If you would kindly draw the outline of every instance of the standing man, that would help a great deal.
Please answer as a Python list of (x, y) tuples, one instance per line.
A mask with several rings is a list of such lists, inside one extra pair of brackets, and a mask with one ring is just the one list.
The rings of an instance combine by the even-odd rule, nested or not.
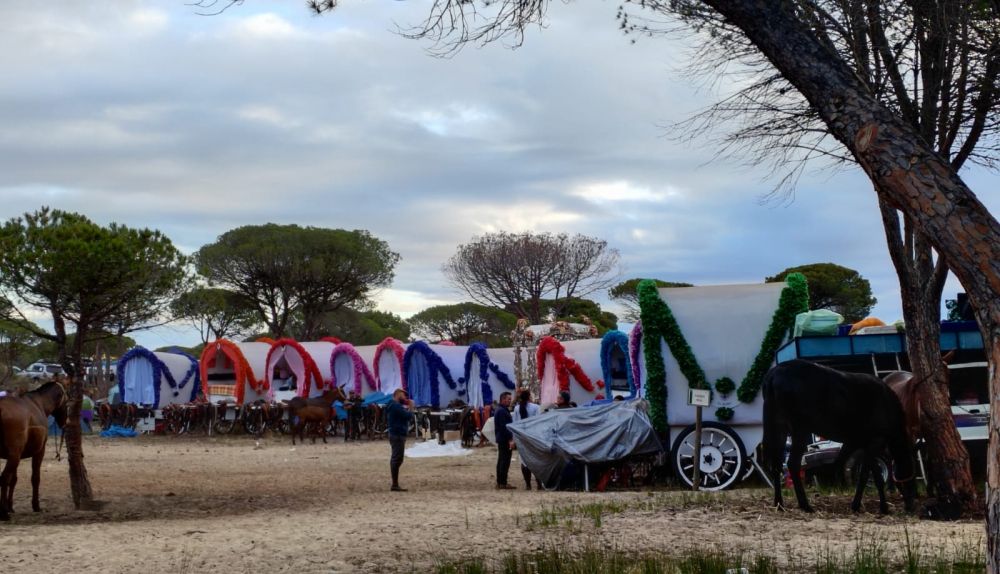
[(409, 423), (413, 416), (413, 406), (412, 401), (408, 400), (407, 393), (404, 389), (397, 389), (393, 394), (393, 399), (387, 407), (387, 421), (389, 441), (391, 448), (390, 466), (392, 483), (390, 491), (403, 492), (407, 490), (400, 487), (398, 481), (399, 469), (403, 462), (405, 445), (409, 428)]
[(510, 392), (504, 392), (500, 395), (498, 408), (494, 416), (495, 421), (495, 435), (498, 448), (498, 454), (496, 478), (497, 482), (496, 488), (500, 490), (514, 489), (517, 488), (507, 483), (508, 472), (512, 456), (513, 436), (507, 426), (513, 422), (509, 408), (512, 396)]

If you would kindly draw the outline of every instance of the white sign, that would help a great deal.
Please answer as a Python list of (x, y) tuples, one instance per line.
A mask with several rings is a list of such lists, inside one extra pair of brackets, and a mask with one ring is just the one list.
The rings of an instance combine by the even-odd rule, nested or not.
[(709, 407), (711, 400), (711, 391), (706, 389), (689, 389), (688, 394), (688, 404), (692, 406)]

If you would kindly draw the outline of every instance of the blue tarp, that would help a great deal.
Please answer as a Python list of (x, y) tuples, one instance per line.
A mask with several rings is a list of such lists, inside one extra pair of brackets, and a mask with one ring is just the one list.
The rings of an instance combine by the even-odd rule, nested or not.
[(371, 394), (364, 398), (362, 405), (366, 407), (373, 404), (386, 405), (393, 400), (391, 396), (380, 391)]
[(135, 430), (117, 425), (112, 425), (110, 428), (105, 430), (100, 433), (101, 437), (109, 438), (114, 437), (126, 437), (130, 438), (139, 435)]

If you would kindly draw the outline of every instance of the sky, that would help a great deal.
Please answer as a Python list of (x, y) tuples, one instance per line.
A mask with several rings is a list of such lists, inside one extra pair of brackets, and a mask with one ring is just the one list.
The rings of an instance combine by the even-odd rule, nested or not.
[[(402, 256), (392, 286), (377, 293), (378, 308), (407, 316), (430, 306), (468, 299), (448, 284), (440, 268), (459, 245), (485, 232), (523, 230), (580, 233), (603, 238), (622, 255), (623, 275), (704, 284), (755, 283), (788, 267), (828, 261), (855, 269), (868, 279), (879, 302), (872, 314), (890, 323), (902, 317), (897, 280), (888, 256), (874, 192), (860, 170), (807, 169), (790, 201), (764, 201), (775, 183), (768, 171), (717, 158), (708, 134), (683, 143), (669, 127), (714, 101), (727, 87), (718, 81), (711, 90), (682, 73), (691, 48), (676, 40), (644, 39), (634, 43), (618, 30), (615, 2), (552, 3), (544, 28), (532, 28), (519, 49), (501, 44), (467, 48), (449, 59), (431, 56), (426, 42), (404, 38), (394, 30), (421, 22), (427, 2), (345, 2), (332, 14), (316, 17), (300, 2), (250, 0), (209, 18), (181, 0), (76, 2), (2, 2), (0, 10), (0, 221), (46, 206), (83, 213), (95, 221), (160, 229), (186, 254), (235, 227), (269, 222), (371, 231)], [(174, 324), (135, 335), (147, 347), (197, 344), (196, 331)], [(961, 174), (994, 213), (999, 199), (985, 192), (998, 183), (994, 173), (972, 170)], [(944, 296), (951, 299), (961, 286), (951, 279)], [(608, 310), (617, 310), (604, 294), (593, 294)]]

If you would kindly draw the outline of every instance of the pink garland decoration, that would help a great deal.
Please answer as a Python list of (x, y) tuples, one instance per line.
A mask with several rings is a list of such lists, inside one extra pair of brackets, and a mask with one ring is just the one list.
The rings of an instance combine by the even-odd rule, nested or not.
[(391, 337), (387, 337), (377, 345), (374, 358), (374, 377), (378, 386), (378, 390), (381, 390), (381, 380), (379, 372), (379, 367), (381, 354), (388, 349), (392, 351), (395, 355), (400, 368), (400, 373), (403, 389), (407, 391), (407, 383), (403, 366), (404, 349), (401, 342)]
[(629, 341), (629, 351), (633, 382), (636, 392), (636, 396), (642, 397), (641, 388), (641, 376), (639, 360), (640, 360), (640, 347), (642, 340), (642, 322), (637, 320), (630, 334)]
[(354, 370), (354, 391), (359, 394), (362, 394), (362, 379), (368, 383), (369, 388), (375, 390), (379, 390), (377, 385), (370, 370), (351, 343), (340, 343), (334, 349), (331, 355), (330, 366), (332, 376), (331, 380), (332, 386), (339, 386), (336, 376), (335, 364), (337, 357), (341, 354), (345, 354), (349, 357), (353, 364)]

